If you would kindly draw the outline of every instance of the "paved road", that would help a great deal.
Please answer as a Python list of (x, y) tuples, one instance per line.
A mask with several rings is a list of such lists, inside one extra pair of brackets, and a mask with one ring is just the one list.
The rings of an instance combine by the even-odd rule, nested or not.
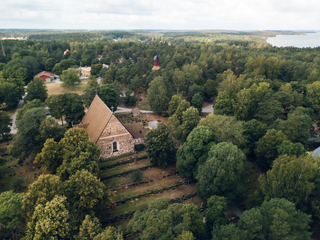
[(12, 121), (11, 132), (9, 133), (14, 134), (18, 133), (17, 132), (16, 126), (15, 121), (16, 123), (16, 117), (19, 109), (23, 106), (24, 100), (20, 100), (19, 102), (16, 110), (12, 117)]
[(206, 112), (213, 113), (214, 112), (213, 105), (210, 105), (202, 108), (202, 112)]

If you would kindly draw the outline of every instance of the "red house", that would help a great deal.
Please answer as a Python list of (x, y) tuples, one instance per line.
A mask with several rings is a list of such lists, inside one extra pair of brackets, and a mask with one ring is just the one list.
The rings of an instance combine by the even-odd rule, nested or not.
[(54, 74), (50, 72), (44, 71), (43, 71), (39, 73), (35, 76), (41, 77), (39, 78), (43, 79), (44, 82), (49, 82), (53, 80), (54, 78)]

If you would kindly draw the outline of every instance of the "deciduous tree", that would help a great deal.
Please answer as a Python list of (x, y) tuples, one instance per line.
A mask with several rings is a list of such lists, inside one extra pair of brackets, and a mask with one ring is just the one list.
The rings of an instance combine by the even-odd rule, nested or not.
[(167, 110), (169, 101), (168, 92), (167, 86), (166, 85), (162, 77), (158, 76), (151, 81), (147, 92), (147, 99), (151, 109), (157, 113), (159, 113)]
[(73, 69), (69, 69), (67, 70), (63, 70), (61, 75), (60, 77), (63, 82), (61, 85), (63, 88), (67, 88), (71, 86), (74, 88), (74, 85), (77, 83), (81, 83), (81, 81), (77, 74), (77, 72)]
[(47, 89), (46, 85), (40, 77), (35, 77), (27, 86), (27, 90), (26, 88), (27, 94), (27, 100), (30, 101), (34, 100), (35, 99), (39, 99), (42, 103), (43, 101), (44, 103), (48, 96)]

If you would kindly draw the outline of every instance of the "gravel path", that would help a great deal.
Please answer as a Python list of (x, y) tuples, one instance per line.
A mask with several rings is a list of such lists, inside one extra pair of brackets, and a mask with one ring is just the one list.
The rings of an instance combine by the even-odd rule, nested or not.
[(24, 100), (20, 100), (19, 102), (16, 110), (12, 117), (12, 121), (11, 132), (9, 133), (14, 134), (18, 133), (17, 132), (16, 126), (15, 121), (16, 123), (16, 117), (19, 109), (23, 106)]

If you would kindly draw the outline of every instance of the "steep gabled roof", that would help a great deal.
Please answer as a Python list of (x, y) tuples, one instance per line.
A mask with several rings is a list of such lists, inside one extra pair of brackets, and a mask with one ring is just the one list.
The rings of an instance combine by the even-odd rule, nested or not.
[(92, 141), (96, 143), (98, 140), (102, 132), (108, 123), (112, 116), (112, 112), (107, 106), (99, 97), (100, 96), (96, 95), (91, 104), (83, 119), (82, 120), (81, 124), (78, 125), (78, 127), (85, 127), (89, 137)]
[(50, 72), (46, 71), (43, 71), (35, 75), (38, 76), (39, 76), (39, 77), (44, 75), (50, 77), (50, 76), (54, 76), (54, 74)]
[(134, 138), (144, 138), (145, 136), (145, 132), (143, 126), (144, 125), (140, 122), (141, 123), (128, 124), (124, 124), (124, 126), (128, 131)]

